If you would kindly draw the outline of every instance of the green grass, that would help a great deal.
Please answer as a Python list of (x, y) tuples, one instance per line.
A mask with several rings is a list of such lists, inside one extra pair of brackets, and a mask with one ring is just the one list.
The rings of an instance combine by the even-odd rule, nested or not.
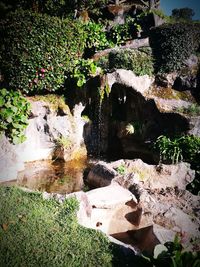
[(84, 266), (90, 267), (99, 266), (112, 266), (112, 257), (111, 246), (107, 238), (101, 232), (84, 228), (78, 225), (76, 218), (75, 212), (78, 206), (77, 200), (73, 198), (66, 200), (62, 205), (54, 200), (44, 200), (39, 193), (28, 193), (14, 187), (0, 187), (0, 267), (37, 266), (65, 267)]

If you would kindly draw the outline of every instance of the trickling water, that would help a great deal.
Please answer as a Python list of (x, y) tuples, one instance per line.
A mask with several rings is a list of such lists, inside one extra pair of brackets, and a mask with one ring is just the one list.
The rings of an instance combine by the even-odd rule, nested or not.
[(101, 137), (102, 121), (102, 103), (100, 102), (98, 106), (97, 113), (97, 125), (98, 129), (97, 134), (97, 157), (100, 158), (101, 154)]

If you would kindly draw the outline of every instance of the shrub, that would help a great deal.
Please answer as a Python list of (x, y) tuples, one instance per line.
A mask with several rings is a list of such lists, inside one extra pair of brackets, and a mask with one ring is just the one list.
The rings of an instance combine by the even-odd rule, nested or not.
[(180, 69), (184, 66), (184, 61), (193, 53), (199, 49), (200, 41), (200, 23), (177, 23), (175, 24), (164, 24), (158, 27), (152, 29), (150, 33), (150, 44), (153, 49), (153, 53), (155, 58), (155, 67), (157, 72), (169, 72)]
[(5, 21), (1, 21), (0, 28), (1, 39), (0, 44), (0, 67), (7, 83), (11, 87), (20, 89), (27, 93), (46, 90), (47, 91), (55, 91), (63, 87), (65, 78), (65, 71), (72, 69), (73, 65), (73, 60), (81, 56), (85, 48), (86, 34), (80, 22), (76, 22), (69, 19), (62, 20), (58, 18), (34, 13), (27, 11), (18, 10), (6, 17)]
[(137, 50), (125, 49), (127, 50), (121, 50), (109, 53), (109, 57), (110, 69), (115, 68), (119, 68), (132, 70), (137, 76), (148, 74), (148, 75), (152, 75), (153, 71), (153, 62), (152, 58), (151, 53), (148, 53)]
[(5, 88), (0, 90), (0, 133), (4, 132), (7, 137), (15, 144), (21, 143), (25, 141), (26, 139), (25, 134), (24, 136), (24, 131), (28, 124), (28, 116), (30, 109), (30, 104), (19, 92), (15, 91), (7, 91)]
[(100, 7), (103, 5), (108, 3), (108, 0), (75, 0), (77, 1), (71, 0), (20, 0), (1, 0), (0, 5), (0, 11), (5, 11), (14, 10), (20, 7), (21, 8), (39, 12), (42, 13), (46, 13), (50, 15), (55, 16), (65, 17), (74, 12), (75, 9), (82, 10), (87, 9), (91, 10), (91, 9)]

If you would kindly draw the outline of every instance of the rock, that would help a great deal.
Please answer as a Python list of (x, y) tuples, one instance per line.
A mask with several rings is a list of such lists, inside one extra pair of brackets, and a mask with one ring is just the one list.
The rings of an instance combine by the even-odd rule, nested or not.
[(180, 232), (185, 233), (186, 233), (191, 236), (195, 237), (200, 238), (199, 226), (192, 222), (192, 217), (185, 213), (179, 209), (175, 207), (171, 207), (169, 210), (164, 213), (164, 217), (168, 219), (170, 224), (180, 228)]
[(198, 57), (196, 55), (192, 54), (191, 54), (189, 58), (186, 60), (184, 62), (185, 65), (190, 68), (193, 68), (198, 66)]
[(180, 91), (191, 90), (196, 89), (197, 87), (197, 76), (194, 74), (188, 74), (186, 75), (181, 75), (176, 78), (173, 85), (173, 88)]
[(156, 75), (155, 80), (155, 81), (158, 86), (167, 87), (172, 87), (174, 85), (174, 81), (175, 81), (178, 75), (178, 73), (177, 72), (174, 72), (170, 73), (162, 73), (162, 74), (160, 73)]
[(190, 117), (189, 122), (189, 127), (188, 134), (191, 135), (192, 135), (200, 137), (200, 116), (198, 115), (196, 116), (194, 116)]
[(149, 75), (137, 76), (130, 70), (118, 69), (114, 72), (110, 73), (107, 74), (107, 79), (109, 87), (112, 88), (113, 84), (117, 83), (118, 84), (128, 87), (129, 87), (138, 92), (143, 94), (144, 93), (148, 90), (153, 82), (153, 78), (148, 76)]
[(23, 144), (15, 145), (11, 144), (5, 137), (1, 138), (0, 143), (0, 150), (1, 164), (2, 166), (0, 176), (0, 180), (10, 180), (17, 179), (17, 173), (23, 169), (24, 162), (40, 160), (53, 159), (57, 140), (62, 137), (70, 142), (70, 146), (65, 149), (65, 153), (58, 152), (57, 158), (61, 158), (66, 161), (78, 158), (86, 157), (87, 153), (84, 143), (83, 136), (83, 132), (84, 122), (81, 117), (81, 113), (84, 108), (83, 104), (77, 104), (74, 108), (72, 116), (67, 105), (61, 109), (54, 110), (49, 102), (39, 101), (34, 101), (30, 100), (31, 104), (31, 115), (28, 126), (25, 131), (26, 140)]
[(17, 176), (18, 172), (23, 170), (24, 169), (24, 165), (23, 161), (19, 158), (17, 153), (16, 152), (13, 148), (13, 147), (3, 133), (0, 138), (0, 183), (5, 181), (14, 180), (18, 177)]
[(112, 179), (119, 174), (112, 168), (110, 167), (109, 166), (107, 163), (101, 161), (94, 165), (94, 166), (90, 171), (87, 177), (87, 182), (90, 184), (94, 186), (101, 187), (106, 186), (110, 184)]
[(108, 186), (92, 190), (86, 193), (89, 201), (93, 207), (94, 206), (97, 208), (103, 208), (107, 209), (114, 208), (115, 206), (124, 204), (129, 201), (133, 200), (136, 204), (137, 202), (137, 200), (131, 192), (117, 184), (113, 184)]
[[(155, 165), (149, 165), (145, 163), (141, 159), (131, 160), (118, 161), (110, 163), (99, 162), (90, 170), (88, 182), (94, 185), (99, 186), (104, 186), (110, 184), (112, 180), (129, 189), (133, 185), (138, 185), (142, 182), (144, 188), (158, 189), (163, 188), (172, 187), (172, 188), (176, 187), (180, 189), (186, 189), (187, 184), (191, 183), (195, 175), (195, 171), (190, 169), (190, 164), (182, 162), (175, 165), (169, 165), (163, 164), (159, 166)], [(123, 164), (125, 172), (124, 175), (119, 175), (116, 170)]]
[(158, 239), (161, 244), (163, 244), (169, 241), (172, 242), (174, 241), (175, 236), (177, 232), (178, 231), (173, 231), (165, 228), (157, 224), (153, 224), (153, 231), (155, 235)]
[(107, 8), (108, 12), (114, 17), (113, 19), (113, 23), (114, 25), (123, 24), (125, 23), (125, 18), (127, 14), (131, 7), (130, 6), (116, 5), (108, 5)]

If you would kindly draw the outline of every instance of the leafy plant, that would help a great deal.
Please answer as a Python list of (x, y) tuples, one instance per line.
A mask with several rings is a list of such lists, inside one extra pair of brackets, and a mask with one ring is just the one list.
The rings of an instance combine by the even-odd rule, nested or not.
[(75, 66), (73, 69), (71, 76), (71, 78), (74, 78), (78, 87), (82, 87), (87, 81), (88, 78), (92, 76), (94, 76), (100, 73), (101, 71), (101, 70), (95, 63), (92, 59), (86, 59), (88, 60), (83, 59), (79, 59), (74, 62)]
[(9, 91), (4, 88), (0, 90), (0, 133), (4, 132), (7, 137), (15, 144), (23, 143), (26, 139), (25, 134), (24, 136), (24, 131), (28, 124), (28, 116), (30, 109), (30, 103), (17, 91)]
[(122, 164), (116, 168), (116, 170), (120, 175), (124, 175), (126, 172), (126, 166), (123, 164)]
[(153, 60), (151, 54), (152, 53), (147, 53), (140, 51), (136, 49), (128, 49), (124, 50), (121, 50), (109, 53), (109, 65), (110, 69), (115, 68), (121, 68), (131, 70), (137, 75), (139, 76), (147, 74), (148, 75), (152, 75), (154, 70), (153, 67)]
[(112, 27), (108, 33), (108, 38), (113, 45), (119, 45), (124, 44), (125, 41), (129, 39), (131, 39), (130, 27), (129, 23), (127, 23), (120, 25), (121, 24), (116, 24)]
[(64, 149), (69, 149), (72, 145), (72, 140), (68, 137), (63, 136), (59, 137), (56, 141), (56, 146), (60, 147)]
[(200, 151), (200, 137), (185, 135), (182, 136), (171, 138), (163, 135), (158, 137), (154, 144), (154, 148), (160, 153), (160, 157), (161, 161), (169, 161), (173, 163), (176, 163), (182, 160), (189, 161), (187, 162), (192, 162), (198, 158)]
[(164, 245), (160, 244), (156, 245), (154, 249), (154, 255), (149, 257), (143, 256), (147, 261), (151, 263), (150, 267), (151, 266), (160, 267), (198, 267), (200, 263), (200, 253), (198, 252), (184, 251), (183, 247), (178, 236), (176, 236), (174, 240), (174, 242), (166, 242)]
[(91, 122), (90, 118), (86, 115), (82, 115), (81, 118), (85, 121), (83, 122), (90, 123)]
[(198, 51), (200, 43), (200, 27), (199, 23), (177, 23), (171, 24), (167, 23), (169, 24), (164, 24), (158, 27), (153, 28), (150, 33), (150, 44), (153, 49), (153, 53), (155, 58), (155, 67), (157, 72), (170, 72), (181, 69), (184, 65), (184, 61), (189, 58), (190, 55)]
[(181, 108), (177, 108), (176, 111), (187, 114), (194, 115), (199, 115), (200, 113), (200, 106), (197, 104), (191, 104), (190, 106)]
[(135, 129), (132, 123), (130, 123), (126, 126), (126, 130), (127, 134), (134, 134), (135, 130)]
[(97, 23), (90, 21), (89, 22), (82, 25), (83, 29), (87, 36), (86, 43), (86, 47), (90, 49), (91, 51), (93, 48), (93, 53), (94, 53), (99, 50), (102, 50), (110, 46), (110, 44), (106, 36), (106, 32), (103, 24)]
[(183, 153), (182, 149), (180, 145), (180, 140), (181, 142), (182, 137), (176, 138), (172, 140), (169, 137), (165, 136), (161, 135), (163, 136), (159, 136), (154, 144), (154, 148), (158, 150), (160, 154), (160, 160), (166, 162), (164, 161), (169, 161), (174, 164), (177, 163), (183, 159), (183, 157), (182, 153)]
[(200, 154), (200, 137), (195, 136), (185, 135), (177, 137), (172, 138), (165, 136), (161, 135), (163, 136), (158, 137), (154, 144), (154, 149), (160, 153), (160, 160), (164, 162), (172, 163), (176, 163), (182, 160), (183, 160), (190, 163), (191, 164), (191, 168), (195, 170), (195, 178), (193, 181), (187, 188), (195, 194), (197, 194), (200, 190), (200, 160), (199, 162)]
[(56, 17), (52, 17), (48, 16), (21, 10), (17, 10), (17, 11), (8, 15), (0, 24), (0, 33), (1, 37), (0, 44), (0, 68), (7, 84), (15, 89), (16, 87), (27, 93), (36, 93), (40, 91), (50, 92), (58, 90), (64, 87), (65, 75), (66, 71), (72, 71), (74, 66), (73, 61), (81, 56), (84, 51), (86, 43), (86, 33), (81, 22), (68, 19), (60, 19)]

